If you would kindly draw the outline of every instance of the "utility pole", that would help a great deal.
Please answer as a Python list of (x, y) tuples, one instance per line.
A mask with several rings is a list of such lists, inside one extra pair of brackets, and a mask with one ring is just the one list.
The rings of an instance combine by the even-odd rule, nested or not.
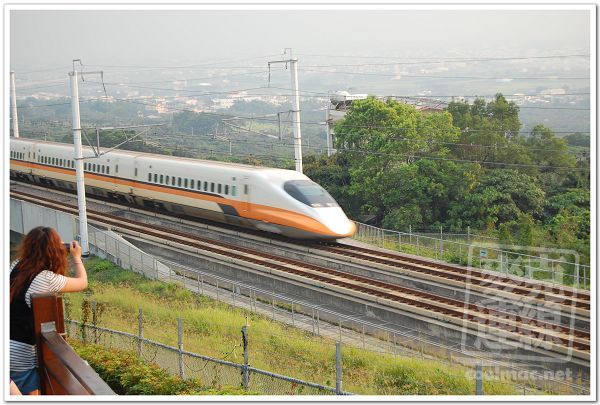
[(274, 63), (289, 63), (291, 70), (291, 83), (294, 100), (294, 106), (292, 124), (294, 139), (295, 167), (296, 171), (302, 173), (302, 150), (301, 139), (300, 116), (300, 109), (299, 96), (297, 72), (297, 65), (298, 59), (292, 57), (292, 52), (291, 48), (286, 48), (284, 51), (284, 56), (288, 49), (290, 53), (290, 58), (286, 60), (270, 61), (268, 64), (270, 70), (270, 65)]
[(16, 100), (16, 93), (15, 76), (15, 72), (11, 70), (10, 74), (11, 82), (11, 103), (13, 131), (13, 137), (19, 138), (19, 133), (18, 120)]
[[(74, 66), (77, 61), (81, 64), (81, 60), (75, 59), (73, 62), (73, 71), (69, 72), (71, 92), (72, 119), (74, 143), (74, 156), (76, 175), (76, 182), (78, 202), (80, 242), (82, 249), (82, 256), (87, 257), (89, 254), (89, 247), (87, 218), (85, 190), (83, 163), (83, 154), (81, 136), (82, 129), (81, 128), (79, 102), (78, 77), (78, 73)], [(102, 72), (86, 72), (86, 74), (102, 74)]]
[(328, 97), (326, 108), (326, 125), (327, 147), (327, 156), (329, 157), (333, 155), (332, 144), (332, 139), (331, 126), (330, 128), (331, 123), (330, 106), (330, 101)]

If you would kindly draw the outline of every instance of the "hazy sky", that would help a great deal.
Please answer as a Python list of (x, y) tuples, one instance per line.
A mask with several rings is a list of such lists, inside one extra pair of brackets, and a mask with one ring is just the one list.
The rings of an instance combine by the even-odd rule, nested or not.
[(57, 11), (12, 11), (10, 17), (11, 66), (26, 69), (46, 67), (69, 66), (72, 59), (81, 58), (85, 63), (110, 65), (160, 63), (183, 60), (201, 62), (206, 59), (230, 58), (276, 54), (286, 47), (292, 47), (299, 54), (341, 54), (403, 56), (435, 53), (440, 56), (457, 53), (513, 55), (529, 53), (534, 50), (558, 53), (573, 51), (589, 52), (590, 40), (589, 11), (548, 11), (442, 10), (420, 11), (407, 10), (379, 11), (117, 11)]

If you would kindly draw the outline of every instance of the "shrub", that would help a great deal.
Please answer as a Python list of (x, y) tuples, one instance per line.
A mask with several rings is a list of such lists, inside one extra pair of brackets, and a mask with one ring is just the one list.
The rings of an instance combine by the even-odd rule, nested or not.
[(177, 376), (170, 375), (167, 371), (151, 363), (147, 363), (140, 359), (132, 352), (104, 348), (98, 345), (84, 345), (78, 342), (69, 342), (75, 351), (84, 359), (117, 394), (122, 395), (240, 395), (249, 394), (237, 387), (224, 387), (218, 390), (208, 387), (203, 387), (199, 379), (188, 379), (184, 380)]

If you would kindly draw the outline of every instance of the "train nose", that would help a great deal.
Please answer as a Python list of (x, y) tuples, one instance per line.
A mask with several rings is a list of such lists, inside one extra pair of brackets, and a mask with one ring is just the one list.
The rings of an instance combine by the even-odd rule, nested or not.
[(321, 221), (325, 226), (339, 237), (346, 237), (354, 235), (356, 231), (356, 226), (353, 221), (349, 220), (341, 208), (337, 207), (333, 208), (324, 208), (320, 210), (320, 215)]

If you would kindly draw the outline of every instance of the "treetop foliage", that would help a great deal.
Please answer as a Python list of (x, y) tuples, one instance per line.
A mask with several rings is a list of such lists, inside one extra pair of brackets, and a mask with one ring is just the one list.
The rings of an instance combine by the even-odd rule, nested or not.
[(431, 113), (417, 111), (415, 107), (392, 100), (383, 101), (372, 97), (354, 102), (344, 118), (334, 126), (335, 142), (338, 153), (330, 158), (310, 158), (305, 160), (305, 173), (328, 189), (350, 216), (357, 219), (368, 218), (373, 225), (404, 231), (421, 227), (442, 226), (448, 229), (463, 230), (467, 227), (496, 234), (504, 241), (522, 245), (533, 244), (575, 249), (589, 255), (589, 162), (578, 160), (570, 147), (573, 143), (580, 145), (586, 142), (584, 136), (575, 135), (569, 138), (558, 138), (550, 128), (538, 124), (529, 134), (520, 134), (519, 107), (498, 93), (492, 101), (477, 99), (471, 104), (465, 101), (452, 101), (445, 112)]

